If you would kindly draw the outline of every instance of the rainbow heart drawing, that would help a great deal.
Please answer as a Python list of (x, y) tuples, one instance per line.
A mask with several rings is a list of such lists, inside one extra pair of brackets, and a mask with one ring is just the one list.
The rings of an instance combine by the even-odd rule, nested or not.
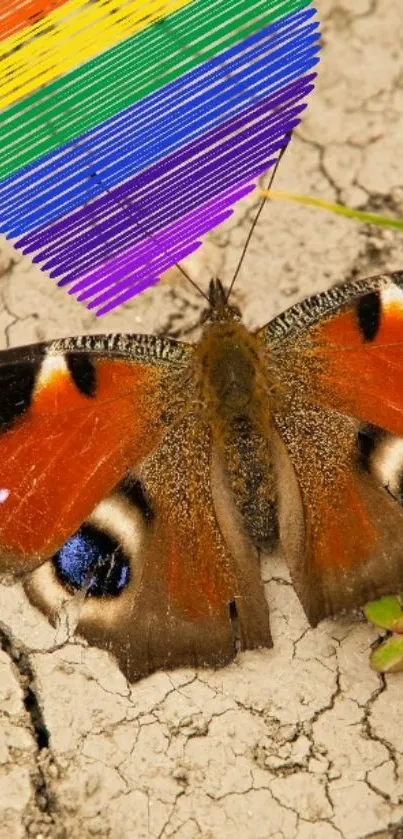
[(315, 8), (304, 0), (86, 0), (10, 0), (0, 14), (0, 83), (1, 133), (0, 156), (0, 230), (52, 278), (100, 316), (157, 282), (160, 274), (200, 246), (200, 237), (231, 215), (233, 205), (253, 188), (257, 178), (273, 166), (298, 122), (316, 75), (313, 69), (318, 60), (319, 34)]

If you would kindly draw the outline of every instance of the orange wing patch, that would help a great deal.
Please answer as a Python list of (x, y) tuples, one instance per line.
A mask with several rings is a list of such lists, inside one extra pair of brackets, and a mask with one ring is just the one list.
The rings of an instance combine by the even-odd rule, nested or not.
[(367, 559), (377, 546), (380, 534), (369, 514), (365, 501), (360, 490), (360, 481), (355, 478), (354, 474), (342, 473), (337, 483), (337, 491), (331, 490), (323, 493), (310, 500), (308, 516), (310, 520), (316, 569), (321, 572), (331, 569), (341, 571), (350, 569)]
[(307, 354), (313, 362), (309, 375), (310, 396), (321, 404), (349, 414), (362, 420), (381, 427), (399, 436), (403, 436), (403, 292), (393, 286), (379, 294), (381, 304), (378, 323), (373, 335), (365, 338), (365, 329), (360, 324), (356, 306), (352, 306), (348, 311), (330, 317), (323, 325), (319, 324), (309, 332)]
[(162, 370), (154, 366), (116, 360), (96, 360), (97, 387), (94, 396), (88, 397), (77, 388), (66, 367), (55, 364), (54, 369), (40, 374), (30, 407), (0, 439), (0, 544), (5, 552), (20, 558), (21, 567), (28, 570), (27, 557), (31, 559), (30, 567), (34, 567), (45, 557), (53, 554), (78, 527), (102, 498), (107, 495), (122, 477), (128, 467), (142, 459), (156, 443), (156, 422), (159, 411), (157, 392)]

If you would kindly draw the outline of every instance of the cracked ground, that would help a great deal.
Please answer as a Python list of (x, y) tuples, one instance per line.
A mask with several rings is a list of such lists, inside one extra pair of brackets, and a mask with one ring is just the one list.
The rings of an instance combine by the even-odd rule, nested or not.
[[(233, 839), (389, 839), (403, 836), (403, 674), (382, 678), (369, 670), (368, 653), (377, 633), (359, 618), (327, 621), (310, 630), (280, 558), (264, 559), (262, 569), (271, 610), (274, 649), (241, 654), (230, 667), (217, 671), (159, 673), (130, 686), (108, 655), (80, 641), (60, 645), (47, 621), (29, 605), (18, 585), (0, 587), (0, 812), (0, 839), (87, 839), (98, 836), (110, 839)], [(316, 0), (323, 26), (323, 50), (319, 79), (303, 122), (282, 162), (275, 187), (347, 203), (351, 206), (403, 215), (401, 146), (403, 102), (403, 37), (401, 0)], [(259, 326), (308, 293), (317, 292), (346, 279), (403, 268), (403, 238), (397, 232), (381, 231), (310, 209), (280, 203), (267, 206), (253, 240), (235, 295), (249, 326)], [(99, 321), (1, 241), (0, 254), (0, 326), (2, 346), (94, 331), (156, 331), (195, 338), (202, 301), (173, 269), (158, 286)], [(228, 282), (248, 231), (254, 202), (252, 195), (186, 264), (193, 277), (203, 283), (214, 273)]]

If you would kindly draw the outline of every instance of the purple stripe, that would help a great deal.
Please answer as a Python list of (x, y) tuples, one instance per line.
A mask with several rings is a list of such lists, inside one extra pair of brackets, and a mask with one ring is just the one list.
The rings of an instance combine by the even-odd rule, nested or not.
[[(133, 286), (130, 290), (130, 295), (128, 292), (126, 299), (133, 297), (150, 287), (157, 284), (161, 278), (158, 276), (153, 276), (155, 277), (143, 278)], [(102, 316), (101, 315), (120, 305), (120, 301), (116, 301), (116, 298), (111, 304), (106, 306), (102, 309), (94, 313), (98, 316)]]
[[(116, 298), (121, 296), (119, 292), (126, 292), (132, 287), (137, 275), (137, 279), (141, 279), (141, 273), (136, 272), (132, 277), (128, 277), (123, 281), (102, 294), (93, 299), (87, 306), (88, 309), (93, 309), (110, 300), (116, 300)], [(165, 271), (173, 265), (170, 255), (162, 254), (155, 261), (152, 266), (151, 274), (159, 276)], [(185, 258), (199, 247), (201, 242), (194, 242), (183, 244), (178, 249), (175, 262)]]
[[(177, 222), (170, 225), (161, 232), (141, 241), (138, 245), (130, 248), (116, 258), (89, 273), (69, 289), (69, 293), (77, 293), (89, 286), (102, 289), (105, 280), (112, 277), (118, 280), (129, 267), (132, 271), (139, 266), (143, 266), (157, 253), (171, 250), (182, 235), (189, 233), (189, 237), (199, 236), (211, 229), (211, 219), (225, 210), (228, 206), (238, 201), (253, 189), (253, 185), (248, 184), (235, 192), (232, 190), (221, 196), (220, 200), (212, 202), (208, 205), (204, 205)], [(67, 276), (60, 281), (59, 285), (67, 285)]]
[[(110, 266), (118, 267), (121, 263), (124, 264), (128, 261), (134, 260), (137, 253), (139, 261), (142, 255), (153, 242), (159, 244), (162, 240), (165, 248), (169, 246), (169, 236), (174, 237), (176, 228), (180, 226), (182, 220), (169, 226), (158, 233), (152, 234), (142, 240), (137, 244), (127, 249), (119, 255), (83, 277), (80, 281), (75, 284), (74, 288), (78, 290), (93, 282), (100, 280), (110, 271)], [(200, 218), (206, 213), (219, 212), (228, 205), (229, 202), (234, 202), (240, 199), (248, 190), (246, 188), (235, 193), (231, 189), (217, 202), (216, 200), (209, 204), (199, 208), (186, 216), (183, 220), (185, 223), (189, 218), (189, 224), (194, 217), (196, 227)], [(59, 285), (65, 285), (75, 279), (74, 273), (64, 277), (59, 281)], [(167, 241), (165, 244), (165, 237)]]
[[(145, 260), (132, 269), (130, 265), (130, 279), (127, 275), (127, 271), (120, 271), (118, 277), (112, 275), (81, 293), (77, 298), (80, 302), (95, 296), (95, 302), (100, 303), (119, 291), (125, 289), (131, 282), (131, 277), (141, 277), (144, 272), (144, 268), (151, 269), (153, 273), (159, 273), (178, 261), (179, 257), (177, 252), (186, 245), (194, 244), (194, 238), (207, 232), (213, 225), (218, 224), (225, 220), (232, 214), (232, 210), (228, 210), (217, 216), (209, 216), (200, 230), (189, 229), (185, 227), (177, 232), (176, 240), (171, 245), (170, 251), (157, 250), (153, 253), (151, 249), (146, 262)], [(160, 263), (164, 265), (166, 267), (161, 267)]]
[[(138, 286), (134, 288), (130, 288), (123, 293), (114, 298), (111, 302), (99, 309), (95, 314), (100, 316), (115, 308), (134, 296), (138, 294), (137, 290)], [(199, 247), (201, 243), (200, 242), (196, 242), (178, 255), (177, 262), (189, 255)], [(173, 263), (167, 263), (164, 268), (164, 271), (171, 267)]]
[[(107, 291), (93, 299), (87, 308), (92, 309), (102, 306), (96, 313), (99, 317), (139, 293), (139, 279), (143, 290), (145, 286), (141, 280), (141, 267), (135, 272), (135, 276), (131, 275)], [(151, 265), (152, 272), (156, 271), (158, 265), (158, 272), (161, 273), (185, 256), (197, 249), (201, 242), (193, 242), (190, 246), (186, 245), (186, 251), (183, 250), (183, 233), (187, 233), (188, 223), (183, 230), (183, 220), (177, 226), (176, 236), (177, 244), (175, 254), (164, 254)], [(218, 216), (213, 214), (214, 204), (210, 208), (208, 229), (219, 224), (233, 213), (232, 207)], [(247, 194), (255, 187), (251, 184), (247, 184), (238, 189), (235, 194), (227, 193), (226, 204), (234, 203), (237, 197)], [(100, 304), (112, 299), (113, 300), (104, 306)], [(77, 300), (82, 300), (85, 295), (80, 295)], [(216, 202), (216, 207), (224, 202)], [(201, 231), (197, 231), (196, 235), (201, 235)], [(93, 289), (90, 289), (90, 297), (93, 293)], [(116, 296), (118, 289), (122, 292)], [(134, 282), (136, 274), (138, 279)]]

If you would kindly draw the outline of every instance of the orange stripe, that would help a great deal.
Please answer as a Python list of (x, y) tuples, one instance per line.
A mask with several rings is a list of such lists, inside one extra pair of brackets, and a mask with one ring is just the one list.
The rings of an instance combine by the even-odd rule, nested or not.
[(0, 16), (0, 40), (3, 40), (28, 26), (34, 26), (37, 21), (42, 19), (49, 13), (65, 4), (68, 0), (36, 0), (27, 0), (27, 2), (21, 2), (21, 0), (17, 0), (17, 3), (13, 3), (9, 4), (7, 10)]

